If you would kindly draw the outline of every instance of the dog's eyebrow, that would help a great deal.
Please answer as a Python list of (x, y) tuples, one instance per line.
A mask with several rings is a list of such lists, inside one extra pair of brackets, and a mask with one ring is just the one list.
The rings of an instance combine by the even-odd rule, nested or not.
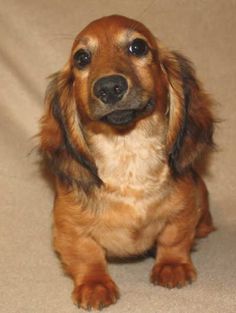
[(141, 33), (131, 28), (127, 28), (127, 29), (123, 31), (118, 34), (116, 39), (119, 44), (124, 44), (131, 41), (136, 38), (140, 38), (145, 40), (146, 42), (147, 40), (147, 38)]
[(79, 38), (75, 40), (75, 45), (73, 50), (75, 51), (79, 49), (77, 48), (84, 47), (85, 47), (91, 50), (96, 49), (96, 48), (98, 45), (98, 39), (95, 37), (90, 36), (86, 36), (86, 37)]

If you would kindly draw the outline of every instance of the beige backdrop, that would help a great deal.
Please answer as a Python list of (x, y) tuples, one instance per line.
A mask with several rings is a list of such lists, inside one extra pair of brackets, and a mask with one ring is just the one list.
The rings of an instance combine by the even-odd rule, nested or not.
[(31, 137), (38, 132), (38, 120), (42, 114), (44, 92), (47, 84), (46, 77), (63, 66), (67, 58), (73, 39), (78, 31), (94, 18), (115, 13), (129, 16), (141, 20), (167, 45), (183, 52), (193, 60), (206, 87), (219, 103), (216, 108), (219, 116), (224, 121), (217, 127), (216, 138), (220, 150), (214, 157), (208, 184), (211, 196), (211, 207), (218, 230), (207, 239), (201, 241), (193, 258), (199, 272), (198, 281), (192, 285), (180, 290), (168, 290), (150, 285), (148, 279), (153, 260), (149, 259), (134, 264), (110, 265), (110, 271), (120, 288), (122, 295), (121, 300), (106, 312), (181, 313), (231, 313), (236, 312), (236, 187), (235, 145), (236, 141), (236, 83), (236, 0), (120, 0), (116, 1), (100, 0), (38, 0), (0, 0), (0, 193), (0, 313), (68, 313), (79, 312), (72, 304), (70, 298), (72, 283), (70, 279), (63, 275), (60, 265), (51, 248), (51, 229), (53, 192), (39, 173), (37, 151), (32, 151), (37, 141)]

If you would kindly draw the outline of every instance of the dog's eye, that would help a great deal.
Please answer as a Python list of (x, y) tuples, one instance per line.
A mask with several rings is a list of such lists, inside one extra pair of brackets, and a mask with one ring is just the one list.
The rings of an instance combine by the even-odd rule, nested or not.
[(142, 56), (146, 55), (149, 49), (147, 44), (143, 39), (137, 38), (138, 39), (134, 39), (128, 48), (130, 53), (138, 57), (142, 57)]
[(85, 67), (89, 64), (90, 64), (91, 60), (91, 56), (90, 52), (83, 49), (79, 49), (74, 55), (74, 62), (75, 66), (79, 68), (79, 69), (83, 69)]

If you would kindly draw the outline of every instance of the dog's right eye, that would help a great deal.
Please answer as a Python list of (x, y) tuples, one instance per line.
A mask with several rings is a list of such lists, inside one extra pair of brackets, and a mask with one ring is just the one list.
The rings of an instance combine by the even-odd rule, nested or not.
[(87, 66), (87, 65), (91, 63), (91, 55), (89, 51), (83, 49), (79, 49), (74, 55), (73, 60), (74, 58), (74, 63), (77, 68), (82, 69)]

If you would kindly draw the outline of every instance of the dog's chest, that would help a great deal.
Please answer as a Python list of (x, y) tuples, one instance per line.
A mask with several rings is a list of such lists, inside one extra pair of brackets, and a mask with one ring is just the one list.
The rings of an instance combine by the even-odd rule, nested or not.
[(113, 138), (108, 138), (102, 135), (96, 137), (95, 144), (95, 155), (97, 155), (96, 162), (100, 178), (108, 185), (119, 188), (125, 187), (132, 188), (145, 188), (144, 183), (148, 188), (147, 184), (154, 178), (154, 172), (158, 170), (163, 164), (163, 146), (160, 142), (160, 139), (155, 137), (148, 137), (143, 131), (133, 131), (132, 133), (126, 136), (117, 136)]
[(160, 214), (157, 209), (153, 211), (153, 206), (163, 198), (168, 172), (168, 168), (165, 164), (164, 159), (164, 149), (158, 136), (149, 136), (143, 131), (135, 130), (127, 136), (108, 138), (102, 135), (97, 135), (95, 139), (93, 147), (99, 174), (105, 185), (97, 195), (97, 208), (100, 213), (99, 226), (93, 236), (113, 255), (120, 255), (135, 254), (145, 250), (151, 246), (162, 226), (162, 221), (159, 220)]

